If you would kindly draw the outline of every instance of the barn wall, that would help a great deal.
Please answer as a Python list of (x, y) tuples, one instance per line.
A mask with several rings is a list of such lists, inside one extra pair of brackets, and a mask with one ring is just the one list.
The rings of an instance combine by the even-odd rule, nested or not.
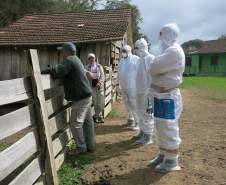
[[(22, 47), (18, 48), (9, 47), (5, 48), (0, 48), (0, 80), (6, 80), (23, 77), (29, 75), (28, 66), (28, 48)], [(104, 66), (108, 66), (113, 65), (113, 61), (116, 60), (111, 56), (112, 50), (112, 43), (117, 46), (119, 52), (121, 45), (122, 41), (117, 42), (107, 42), (89, 43), (81, 45), (78, 45), (80, 58), (84, 65), (88, 64), (87, 63), (87, 59), (88, 53), (93, 53), (96, 55), (98, 62)], [(57, 51), (56, 46), (46, 47), (36, 47), (38, 51), (39, 58), (41, 70), (45, 69), (50, 65), (54, 65), (62, 62), (63, 58), (61, 51)], [(117, 57), (118, 59), (119, 54), (118, 52)]]
[[(29, 75), (28, 64), (28, 49), (26, 48), (12, 48), (6, 47), (8, 48), (1, 48), (0, 51), (0, 80), (6, 80), (23, 77)], [(57, 64), (61, 61), (62, 61), (62, 55), (56, 48), (56, 47), (47, 48), (45, 47), (41, 47), (43, 48), (38, 48), (38, 52), (40, 63), (41, 70), (46, 69), (48, 65), (52, 65)]]
[(89, 53), (94, 53), (96, 56), (98, 62), (104, 66), (109, 66), (110, 64), (110, 59), (111, 47), (111, 43), (109, 42), (97, 42), (99, 43), (87, 44), (80, 46), (80, 58), (84, 65), (87, 65), (87, 58)]

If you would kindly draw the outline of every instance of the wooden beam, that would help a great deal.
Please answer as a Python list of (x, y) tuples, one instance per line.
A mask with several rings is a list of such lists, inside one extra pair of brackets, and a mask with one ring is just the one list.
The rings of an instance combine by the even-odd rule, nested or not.
[(25, 78), (20, 78), (12, 80), (10, 80), (0, 81), (0, 106), (3, 105), (10, 104), (8, 103), (13, 103), (29, 99), (32, 97), (31, 88), (31, 86), (29, 80), (31, 78), (27, 77)]
[(112, 86), (109, 86), (111, 87), (107, 87), (109, 88), (105, 90), (105, 96), (109, 95), (112, 91)]
[(66, 149), (64, 149), (56, 158), (55, 160), (57, 172), (59, 170), (65, 160), (66, 154)]
[(68, 108), (64, 110), (59, 113), (55, 116), (49, 120), (49, 124), (50, 134), (52, 137), (55, 133), (69, 125), (68, 124), (70, 119), (70, 108)]
[(72, 139), (72, 135), (70, 130), (68, 127), (64, 132), (59, 135), (60, 136), (56, 138), (53, 142), (53, 148), (54, 156), (57, 156), (65, 147), (70, 141)]
[(17, 110), (9, 113), (0, 117), (0, 123), (1, 127), (0, 132), (0, 140), (5, 138), (18, 132), (32, 125), (34, 125), (35, 122), (34, 117), (35, 119), (34, 110), (33, 104), (28, 106), (24, 107)]
[(46, 185), (45, 181), (44, 180), (44, 175), (43, 175), (33, 184), (36, 185)]
[(0, 153), (0, 181), (2, 180), (21, 165), (29, 158), (35, 153), (36, 153), (38, 149), (36, 141), (35, 133), (34, 132), (30, 132), (21, 139), (14, 144), (12, 145), (8, 148)]
[(42, 171), (41, 173), (41, 166), (39, 160), (39, 158), (36, 158), (14, 179), (13, 180), (13, 181), (8, 184), (11, 185), (30, 185), (34, 183), (41, 175)]
[(49, 74), (44, 74), (46, 75), (41, 75), (41, 79), (43, 88), (43, 90), (45, 90), (53, 88), (57, 86), (60, 86), (62, 84), (60, 80), (56, 80), (55, 78), (55, 80), (52, 78), (51, 77)]
[(48, 115), (49, 116), (55, 113), (60, 111), (61, 110), (67, 105), (68, 105), (68, 103), (65, 99), (64, 101), (64, 97), (65, 96), (61, 95), (50, 99), (46, 101), (46, 104)]
[(105, 107), (104, 112), (104, 117), (106, 118), (111, 111), (112, 109), (112, 103), (110, 103)]
[(105, 99), (105, 105), (107, 105), (112, 99), (112, 94), (109, 94)]
[[(38, 55), (36, 50), (31, 49), (30, 52), (31, 64), (33, 72), (32, 78), (33, 90), (34, 94), (35, 93), (36, 100), (36, 105), (37, 115), (39, 112), (38, 118), (38, 120), (41, 122), (38, 124), (42, 124), (45, 134), (45, 138), (41, 138), (42, 141), (45, 140), (47, 145), (45, 160), (45, 166), (46, 178), (47, 184), (59, 185), (59, 182), (56, 169), (53, 150), (52, 139), (49, 126), (47, 109), (46, 106), (44, 95), (44, 91), (43, 87), (42, 78), (40, 70)], [(39, 135), (40, 137), (44, 137), (41, 132)]]
[(105, 89), (107, 89), (110, 85), (111, 87), (112, 83), (111, 79), (105, 82)]

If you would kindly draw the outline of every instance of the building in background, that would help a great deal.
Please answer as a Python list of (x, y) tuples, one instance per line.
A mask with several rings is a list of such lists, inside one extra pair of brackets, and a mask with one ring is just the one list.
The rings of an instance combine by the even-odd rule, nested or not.
[(27, 15), (7, 27), (0, 29), (0, 68), (2, 71), (0, 74), (0, 80), (6, 80), (26, 76), (29, 70), (27, 70), (28, 66), (28, 55), (27, 53), (30, 48), (38, 49), (39, 58), (41, 66), (41, 69), (45, 69), (49, 65), (59, 63), (62, 59), (62, 55), (56, 48), (66, 41), (70, 41), (75, 43), (77, 47), (77, 54), (81, 59), (84, 64), (86, 64), (88, 53), (95, 53), (97, 58), (98, 62), (104, 66), (112, 67), (114, 69), (119, 60), (120, 49), (124, 43), (132, 44), (133, 42), (132, 38), (131, 11), (130, 9), (117, 9), (115, 10), (99, 10), (83, 12), (53, 13), (35, 14)]
[(186, 68), (184, 74), (184, 75), (188, 75), (213, 76), (226, 76), (226, 39), (219, 39), (217, 40), (203, 41), (199, 40), (195, 40), (187, 42), (182, 45), (185, 51), (186, 57)]

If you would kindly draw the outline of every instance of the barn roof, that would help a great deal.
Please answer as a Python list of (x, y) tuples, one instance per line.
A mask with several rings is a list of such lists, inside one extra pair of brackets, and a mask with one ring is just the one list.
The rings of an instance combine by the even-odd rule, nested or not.
[(66, 41), (71, 41), (76, 43), (93, 42), (98, 41), (117, 40), (121, 40), (125, 34), (131, 17), (131, 9), (117, 9), (115, 10), (104, 10), (88, 11), (81, 13), (77, 12), (55, 13), (51, 13), (35, 14), (27, 15), (12, 24), (7, 27), (0, 29), (0, 45), (52, 45), (61, 44)]
[(209, 54), (226, 53), (226, 39), (217, 39), (219, 40), (215, 40), (203, 41), (199, 47), (192, 47), (192, 46), (186, 49), (186, 53), (191, 53), (189, 54), (193, 53), (208, 54)]

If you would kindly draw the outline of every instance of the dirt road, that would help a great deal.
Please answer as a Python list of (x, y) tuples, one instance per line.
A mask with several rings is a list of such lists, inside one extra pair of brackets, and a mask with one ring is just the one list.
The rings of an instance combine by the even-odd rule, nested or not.
[(136, 147), (130, 146), (133, 142), (131, 139), (134, 134), (132, 130), (124, 129), (121, 126), (125, 119), (125, 110), (122, 104), (115, 105), (117, 109), (123, 116), (119, 118), (107, 120), (105, 124), (97, 128), (97, 144), (96, 159), (93, 164), (89, 166), (84, 175), (85, 178), (92, 182), (97, 181), (101, 179), (105, 179), (105, 185), (109, 184), (114, 185), (149, 185), (153, 184), (162, 185), (192, 185), (197, 184), (204, 185), (226, 185), (226, 102), (217, 102), (213, 100), (205, 100), (200, 93), (207, 93), (205, 92), (183, 90), (184, 105), (184, 109), (181, 121), (181, 134), (182, 140), (180, 160), (182, 171), (163, 175), (155, 173), (152, 169), (147, 167), (147, 162), (157, 154), (157, 146), (154, 144), (148, 146)]

